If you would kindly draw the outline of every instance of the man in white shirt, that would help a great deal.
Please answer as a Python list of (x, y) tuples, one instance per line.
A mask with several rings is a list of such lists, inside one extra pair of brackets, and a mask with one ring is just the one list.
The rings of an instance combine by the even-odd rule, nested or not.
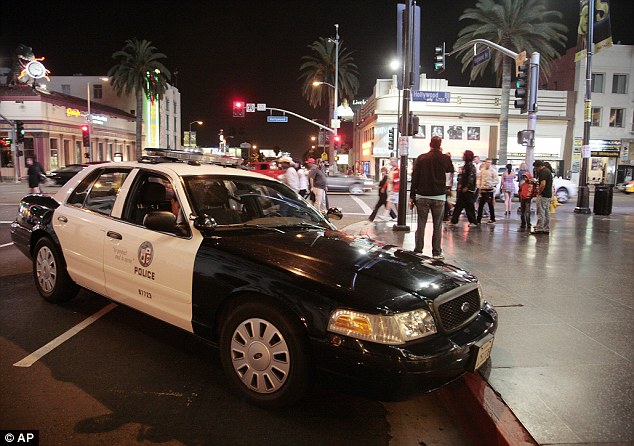
[(300, 182), (298, 173), (294, 166), (294, 162), (291, 158), (287, 156), (283, 156), (278, 160), (282, 167), (285, 171), (282, 181), (288, 186), (296, 192), (299, 192), (300, 188)]

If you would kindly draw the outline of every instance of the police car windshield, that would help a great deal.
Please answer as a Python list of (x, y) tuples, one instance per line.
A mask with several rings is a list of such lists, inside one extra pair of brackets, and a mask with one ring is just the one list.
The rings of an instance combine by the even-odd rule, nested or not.
[(247, 224), (271, 227), (284, 226), (289, 227), (307, 224), (328, 229), (335, 229), (324, 217), (295, 192), (282, 183), (273, 180), (245, 177), (209, 175), (185, 176), (184, 182), (192, 208), (198, 216), (206, 216), (213, 219), (219, 225), (236, 225)]

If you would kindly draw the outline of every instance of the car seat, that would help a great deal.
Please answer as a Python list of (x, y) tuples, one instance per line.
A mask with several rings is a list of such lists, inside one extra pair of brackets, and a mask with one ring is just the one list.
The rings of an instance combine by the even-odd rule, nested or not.
[(171, 205), (166, 196), (166, 189), (164, 185), (158, 182), (151, 182), (149, 181), (143, 184), (139, 192), (139, 197), (135, 211), (134, 221), (138, 224), (143, 224), (144, 217), (149, 213), (155, 211), (171, 211)]
[(241, 223), (240, 213), (234, 209), (229, 208), (229, 192), (223, 184), (215, 183), (211, 183), (205, 188), (202, 208), (200, 212), (215, 220), (218, 225)]

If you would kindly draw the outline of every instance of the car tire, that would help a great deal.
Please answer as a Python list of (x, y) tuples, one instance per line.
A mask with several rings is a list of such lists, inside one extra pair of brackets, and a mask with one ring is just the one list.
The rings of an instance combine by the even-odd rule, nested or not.
[(562, 204), (567, 202), (569, 199), (569, 193), (567, 189), (563, 187), (560, 187), (556, 192), (557, 201)]
[(234, 388), (251, 403), (266, 408), (284, 407), (292, 404), (302, 397), (306, 389), (308, 381), (307, 349), (304, 335), (298, 323), (293, 322), (293, 317), (271, 305), (259, 302), (249, 302), (232, 309), (222, 326), (220, 336), (220, 356), (225, 373)]
[(39, 240), (36, 244), (33, 257), (33, 275), (36, 287), (40, 295), (47, 301), (53, 303), (60, 303), (70, 300), (76, 296), (79, 290), (79, 286), (75, 284), (67, 273), (65, 263), (58, 249), (50, 238), (44, 237)]
[(349, 192), (354, 195), (359, 195), (364, 193), (363, 185), (359, 183), (355, 183), (349, 186)]

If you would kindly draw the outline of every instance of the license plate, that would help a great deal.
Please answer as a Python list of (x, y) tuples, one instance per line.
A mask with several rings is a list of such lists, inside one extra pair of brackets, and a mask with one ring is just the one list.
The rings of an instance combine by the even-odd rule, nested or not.
[(494, 337), (492, 336), (485, 338), (476, 344), (474, 345), (476, 353), (476, 357), (474, 365), (472, 371), (478, 370), (487, 360), (490, 356), (494, 340)]

